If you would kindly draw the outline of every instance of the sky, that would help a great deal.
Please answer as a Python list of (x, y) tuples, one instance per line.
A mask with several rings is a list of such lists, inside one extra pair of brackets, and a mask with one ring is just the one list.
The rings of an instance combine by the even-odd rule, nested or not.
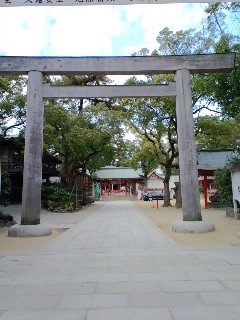
[(166, 27), (173, 31), (198, 27), (203, 16), (203, 8), (204, 4), (178, 4), (154, 4), (120, 5), (56, 7), (18, 7), (0, 8), (0, 56), (19, 56), (127, 56), (145, 47), (151, 51), (157, 48), (156, 38), (160, 30)]

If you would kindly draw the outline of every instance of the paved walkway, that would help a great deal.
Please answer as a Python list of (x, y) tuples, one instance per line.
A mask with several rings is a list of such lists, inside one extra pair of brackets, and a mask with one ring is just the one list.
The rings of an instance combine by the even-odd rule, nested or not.
[[(240, 256), (239, 247), (231, 247), (216, 249), (212, 248), (202, 251), (185, 249), (178, 245), (140, 213), (132, 201), (106, 202), (95, 204), (96, 211), (88, 215), (86, 209), (79, 223), (70, 219), (71, 229), (60, 235), (43, 248), (33, 253), (17, 254), (1, 254), (0, 271), (0, 320), (148, 320), (240, 320)], [(59, 213), (60, 224), (67, 226), (64, 216)], [(75, 220), (82, 215), (75, 214)], [(44, 214), (45, 223), (49, 217)]]

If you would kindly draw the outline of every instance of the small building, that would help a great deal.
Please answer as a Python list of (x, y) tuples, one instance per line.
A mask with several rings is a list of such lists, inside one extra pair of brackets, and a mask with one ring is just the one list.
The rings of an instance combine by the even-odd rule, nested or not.
[[(164, 193), (164, 181), (165, 175), (158, 170), (154, 170), (148, 175), (147, 182), (147, 187), (148, 191), (155, 191)], [(169, 183), (169, 185), (170, 193), (175, 187), (175, 182), (179, 182), (179, 175), (178, 175), (174, 174), (176, 175), (171, 175)]]
[(163, 182), (164, 178), (160, 176), (160, 174), (156, 171), (158, 170), (154, 170), (148, 175), (147, 180), (147, 190), (150, 192), (155, 191), (164, 192), (164, 184)]
[(220, 149), (218, 150), (200, 150), (197, 154), (197, 164), (200, 186), (202, 186), (204, 193), (204, 208), (208, 208), (208, 200), (209, 196), (214, 195), (216, 191), (213, 187), (214, 179), (214, 173), (217, 169), (221, 169), (225, 167), (227, 160), (231, 157), (235, 155), (233, 149)]
[[(23, 173), (24, 165), (24, 149), (23, 144), (19, 143), (15, 138), (11, 137), (12, 138), (6, 138), (1, 140), (0, 145), (0, 195), (1, 193), (1, 181), (2, 173), (5, 172), (9, 175), (11, 193), (10, 202), (22, 202)], [(43, 153), (43, 160), (42, 177), (43, 181), (49, 181), (51, 177), (59, 176), (59, 171), (57, 166), (62, 162), (49, 154)]]
[(100, 182), (102, 192), (107, 193), (123, 193), (127, 195), (137, 195), (138, 189), (141, 189), (144, 184), (144, 179), (140, 172), (133, 169), (129, 167), (123, 167), (107, 166), (101, 168), (95, 172), (97, 182)]

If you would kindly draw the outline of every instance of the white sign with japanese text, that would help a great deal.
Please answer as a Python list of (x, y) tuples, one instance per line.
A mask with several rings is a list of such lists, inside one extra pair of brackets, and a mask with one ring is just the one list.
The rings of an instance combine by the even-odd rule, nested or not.
[(5, 7), (28, 6), (70, 6), (93, 5), (120, 5), (143, 4), (161, 4), (166, 3), (164, 4), (171, 3), (196, 3), (203, 2), (207, 3), (212, 2), (226, 2), (224, 1), (199, 0), (0, 0), (0, 7)]

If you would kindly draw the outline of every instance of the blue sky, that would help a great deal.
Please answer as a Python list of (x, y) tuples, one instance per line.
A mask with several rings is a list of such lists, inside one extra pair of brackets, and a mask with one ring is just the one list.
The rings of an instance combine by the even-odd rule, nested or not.
[(1, 23), (0, 34), (0, 55), (23, 56), (121, 56), (130, 55), (146, 46), (150, 51), (157, 48), (156, 38), (160, 30), (167, 26), (174, 31), (182, 29), (194, 28), (198, 27), (203, 16), (203, 4), (174, 4), (136, 5), (94, 6), (88, 7), (84, 6), (78, 7), (24, 7), (0, 8), (0, 19)]

